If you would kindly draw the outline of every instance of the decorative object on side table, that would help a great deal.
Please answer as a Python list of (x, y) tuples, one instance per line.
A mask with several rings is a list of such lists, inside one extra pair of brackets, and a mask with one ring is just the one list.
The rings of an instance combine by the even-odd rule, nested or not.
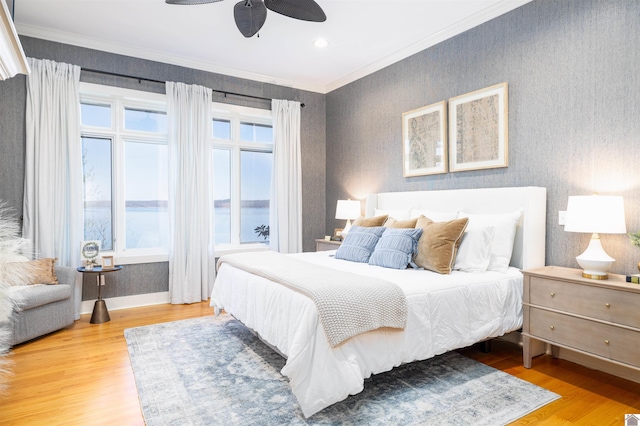
[(113, 269), (114, 267), (114, 257), (112, 256), (102, 256), (102, 269), (104, 270)]
[(636, 274), (632, 275), (627, 275), (626, 278), (626, 282), (632, 283), (635, 284), (640, 284), (640, 274)]
[[(121, 270), (123, 266), (117, 265), (113, 265), (110, 269), (106, 269), (99, 266), (92, 266), (91, 270), (83, 266), (76, 269), (77, 271), (83, 273), (97, 273), (98, 298), (95, 303), (90, 322), (92, 324), (99, 324), (110, 321), (110, 317), (107, 308), (106, 303), (102, 298), (102, 294), (101, 289), (104, 284), (105, 286), (104, 273), (112, 272)], [(112, 259), (114, 257), (108, 256)]]
[(626, 234), (626, 229), (623, 198), (619, 196), (610, 196), (593, 195), (589, 196), (570, 196), (568, 202), (565, 227), (565, 231), (572, 232), (593, 233), (589, 245), (583, 253), (576, 257), (577, 262), (583, 268), (582, 276), (586, 278), (605, 280), (609, 277), (607, 273), (615, 261), (604, 250), (601, 243), (599, 234)]
[(81, 258), (84, 268), (88, 271), (92, 270), (94, 266), (98, 264), (97, 260), (99, 255), (100, 249), (100, 241), (96, 240), (91, 240), (87, 241), (83, 241), (81, 244)]

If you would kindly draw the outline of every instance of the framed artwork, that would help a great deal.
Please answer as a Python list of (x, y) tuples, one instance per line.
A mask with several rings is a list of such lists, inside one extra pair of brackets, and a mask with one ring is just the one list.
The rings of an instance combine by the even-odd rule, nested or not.
[(114, 267), (114, 257), (112, 256), (102, 256), (102, 269), (113, 269)]
[(86, 241), (81, 241), (81, 260), (83, 264), (96, 264), (97, 260), (100, 250), (100, 241), (96, 240), (90, 240)]
[(506, 82), (449, 99), (449, 170), (453, 172), (504, 167), (508, 167), (508, 86)]
[(447, 121), (446, 102), (442, 101), (431, 105), (403, 113), (403, 176), (407, 177), (447, 173)]

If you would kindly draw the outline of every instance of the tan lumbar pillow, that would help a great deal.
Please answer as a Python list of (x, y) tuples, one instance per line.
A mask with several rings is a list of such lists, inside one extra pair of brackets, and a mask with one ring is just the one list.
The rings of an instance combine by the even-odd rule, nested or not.
[(374, 227), (383, 226), (389, 215), (381, 215), (369, 218), (360, 217), (353, 222), (352, 226), (370, 227)]
[(414, 263), (419, 267), (443, 274), (449, 274), (454, 266), (457, 251), (468, 223), (468, 218), (464, 218), (441, 222), (434, 222), (430, 219), (422, 216), (417, 221), (416, 228), (423, 228), (423, 232), (418, 242), (418, 251), (414, 258)]
[(397, 220), (392, 217), (390, 217), (384, 222), (384, 226), (388, 228), (403, 228), (401, 229), (410, 228), (416, 228), (416, 223), (417, 225), (418, 218), (411, 219), (405, 220)]

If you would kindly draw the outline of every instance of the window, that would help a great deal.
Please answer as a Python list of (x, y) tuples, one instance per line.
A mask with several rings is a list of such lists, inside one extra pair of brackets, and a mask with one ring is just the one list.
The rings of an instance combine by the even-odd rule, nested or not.
[(119, 263), (167, 260), (169, 232), (168, 205), (168, 163), (167, 128), (165, 96), (150, 93), (81, 83), (81, 123), (84, 196), (84, 240), (100, 240), (102, 252), (113, 252)]
[(212, 124), (212, 147), (214, 190), (215, 242), (219, 252), (229, 248), (263, 247), (269, 240), (270, 192), (273, 144), (273, 131), (270, 111), (241, 107), (231, 107), (227, 105), (214, 104)]
[[(169, 232), (168, 193), (169, 189), (166, 102), (165, 95), (97, 85), (81, 83), (81, 124), (84, 197), (84, 240), (100, 240), (102, 252), (113, 253), (118, 263), (138, 263), (168, 260)], [(227, 250), (264, 248), (269, 240), (270, 190), (273, 146), (271, 111), (212, 103), (211, 136), (214, 220), (216, 252), (221, 253)]]

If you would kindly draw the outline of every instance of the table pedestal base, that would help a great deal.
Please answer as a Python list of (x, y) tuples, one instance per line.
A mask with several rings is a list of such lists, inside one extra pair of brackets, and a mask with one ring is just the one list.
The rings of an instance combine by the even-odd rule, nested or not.
[(104, 300), (96, 300), (90, 321), (91, 324), (99, 324), (110, 321), (110, 317)]

